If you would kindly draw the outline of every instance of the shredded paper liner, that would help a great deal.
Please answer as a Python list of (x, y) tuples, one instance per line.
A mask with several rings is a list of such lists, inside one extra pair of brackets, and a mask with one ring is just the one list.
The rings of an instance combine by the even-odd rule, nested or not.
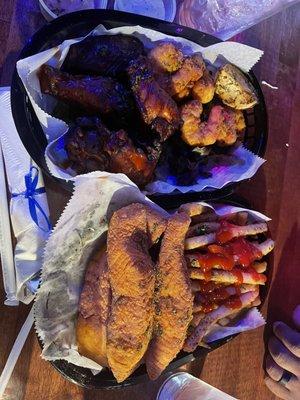
[[(83, 38), (66, 40), (60, 45), (17, 62), (17, 70), (24, 85), (49, 144), (46, 149), (45, 156), (46, 162), (52, 175), (65, 180), (73, 180), (76, 173), (70, 169), (66, 170), (60, 167), (59, 163), (65, 160), (67, 156), (63, 148), (58, 145), (64, 135), (68, 129), (68, 125), (63, 121), (53, 117), (52, 113), (56, 102), (51, 96), (42, 94), (37, 73), (41, 65), (46, 63), (54, 67), (60, 68), (67, 54), (71, 44), (81, 41)], [(247, 72), (258, 62), (263, 53), (261, 50), (234, 42), (223, 42), (207, 47), (203, 47), (189, 40), (179, 37), (169, 36), (154, 30), (144, 28), (140, 26), (125, 26), (107, 30), (100, 24), (88, 35), (113, 35), (119, 33), (134, 35), (139, 38), (147, 49), (153, 48), (158, 42), (163, 40), (174, 41), (180, 46), (184, 54), (188, 55), (197, 52), (201, 52), (204, 58), (216, 68), (227, 62), (232, 63)], [(168, 178), (168, 174), (160, 174), (160, 178), (147, 185), (144, 192), (148, 194), (161, 193), (168, 193), (177, 190), (183, 193), (194, 191), (200, 191), (206, 188), (213, 188), (220, 189), (230, 182), (237, 182), (252, 177), (265, 160), (255, 155), (240, 145), (238, 148), (233, 148), (231, 153), (237, 157), (238, 161), (235, 165), (213, 169), (211, 177), (207, 179), (199, 178), (195, 184), (182, 186), (178, 185)]]
[[(114, 211), (133, 202), (147, 203), (158, 210), (168, 215), (168, 213), (149, 200), (124, 174), (111, 174), (103, 172), (93, 172), (76, 178), (73, 196), (64, 211), (46, 244), (41, 279), (41, 285), (37, 293), (36, 300), (34, 306), (36, 331), (43, 343), (42, 357), (47, 360), (65, 360), (79, 366), (99, 371), (103, 368), (95, 362), (79, 354), (76, 342), (76, 325), (78, 309), (78, 305), (88, 259), (95, 248), (105, 242), (110, 219)], [(223, 327), (216, 325), (206, 339), (210, 342), (240, 332), (258, 327), (266, 322), (257, 310), (251, 310), (232, 326)], [(247, 211), (255, 221), (269, 221), (267, 217), (260, 213), (238, 207), (217, 205), (214, 209), (218, 215), (224, 215), (240, 211)], [(200, 203), (206, 206), (213, 208), (210, 204)]]

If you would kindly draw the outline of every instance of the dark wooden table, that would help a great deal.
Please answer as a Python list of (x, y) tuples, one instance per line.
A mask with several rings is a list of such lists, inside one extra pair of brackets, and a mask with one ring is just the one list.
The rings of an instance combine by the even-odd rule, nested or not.
[[(297, 4), (257, 25), (237, 36), (235, 40), (260, 48), (266, 53), (254, 70), (260, 82), (264, 80), (278, 87), (278, 91), (263, 85), (269, 115), (269, 140), (266, 156), (267, 162), (250, 182), (243, 182), (238, 192), (248, 199), (254, 208), (267, 214), (272, 218), (271, 227), (272, 234), (276, 241), (276, 249), (274, 255), (274, 272), (273, 281), (268, 300), (262, 309), (267, 319), (267, 330), (261, 329), (241, 335), (226, 345), (210, 354), (206, 358), (186, 366), (185, 369), (209, 383), (242, 400), (262, 400), (275, 398), (265, 387), (263, 381), (264, 376), (263, 363), (265, 348), (264, 341), (272, 321), (280, 318), (289, 321), (292, 309), (300, 300), (300, 271), (299, 267), (300, 255), (299, 235), (300, 197), (299, 161), (300, 151), (300, 89), (299, 34), (300, 9)], [(40, 358), (40, 349), (33, 329), (26, 342), (4, 396), (8, 400), (48, 400), (52, 399), (67, 400), (91, 399), (114, 400), (147, 400), (154, 399), (161, 380), (117, 391), (106, 392), (90, 391), (84, 390), (66, 381), (46, 362)], [(12, 73), (18, 53), (33, 32), (43, 25), (44, 21), (39, 11), (37, 0), (0, 0), (0, 85), (10, 85)], [(3, 368), (15, 339), (30, 308), (22, 305), (17, 308), (3, 306), (4, 293), (1, 285), (0, 290), (0, 371)], [(47, 178), (46, 185), (52, 220), (57, 220), (70, 195)]]

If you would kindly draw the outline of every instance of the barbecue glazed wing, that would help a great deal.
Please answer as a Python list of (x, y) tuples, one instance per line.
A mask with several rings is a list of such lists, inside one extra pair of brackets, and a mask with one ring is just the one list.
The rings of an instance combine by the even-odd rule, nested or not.
[(156, 309), (154, 320), (154, 327), (153, 336), (148, 349), (146, 357), (146, 361), (147, 371), (150, 379), (156, 379), (167, 366), (176, 356), (181, 349), (186, 337), (188, 326), (192, 319), (193, 299), (190, 281), (188, 275), (187, 267), (184, 255), (184, 245), (185, 237), (191, 221), (190, 217), (187, 214), (183, 213), (177, 213), (170, 217), (162, 242), (159, 257), (157, 282)]
[(124, 130), (120, 130), (112, 135), (104, 150), (108, 153), (111, 161), (110, 164), (110, 172), (121, 172), (125, 174), (139, 186), (143, 186), (151, 180), (156, 166), (157, 164), (160, 153), (156, 153), (156, 158), (147, 156), (143, 150), (135, 147), (132, 141)]
[[(156, 213), (153, 222), (149, 223), (147, 215), (147, 207), (140, 204), (132, 204), (115, 212), (110, 220), (107, 243), (108, 255), (108, 264), (112, 294), (111, 313), (108, 324), (107, 353), (109, 366), (118, 382), (124, 381), (135, 369), (141, 361), (147, 349), (152, 333), (154, 310), (153, 299), (154, 295), (155, 273), (154, 264), (148, 251), (152, 244), (150, 239), (157, 238), (159, 233), (164, 229), (165, 221), (163, 217), (159, 219)], [(161, 228), (152, 236), (148, 232), (153, 223), (158, 224)], [(151, 220), (154, 216), (148, 215)]]
[(130, 61), (136, 58), (144, 53), (144, 47), (141, 41), (135, 37), (127, 35), (118, 34), (116, 35), (89, 36), (80, 42), (71, 45), (68, 53), (61, 69), (73, 74), (89, 74), (115, 77), (123, 73), (126, 69)]
[(122, 84), (111, 78), (105, 77), (74, 76), (60, 71), (45, 64), (40, 67), (39, 76), (40, 84), (42, 93), (49, 94), (70, 105), (77, 108), (79, 112), (84, 112), (84, 115), (91, 115), (100, 114), (117, 116), (124, 116), (132, 111), (133, 103), (129, 93)]
[(77, 321), (76, 334), (79, 353), (93, 360), (102, 366), (108, 366), (106, 351), (107, 321), (108, 320), (111, 297), (110, 284), (109, 284), (107, 260), (106, 255), (106, 246), (95, 254), (87, 267), (83, 289), (80, 298), (78, 319)]
[(65, 148), (73, 170), (80, 174), (98, 170), (125, 174), (138, 185), (142, 186), (150, 181), (159, 158), (160, 152), (153, 149), (152, 154), (147, 154), (140, 148), (135, 147), (133, 143), (124, 130), (116, 132), (110, 132), (101, 122), (98, 118), (77, 118), (76, 125), (70, 128), (66, 136), (65, 143)]
[(153, 129), (158, 132), (163, 141), (173, 134), (175, 130), (179, 127), (179, 112), (175, 101), (162, 89), (154, 78), (153, 73), (148, 60), (142, 56), (131, 62), (127, 70), (132, 88), (138, 107), (141, 112), (144, 122)]

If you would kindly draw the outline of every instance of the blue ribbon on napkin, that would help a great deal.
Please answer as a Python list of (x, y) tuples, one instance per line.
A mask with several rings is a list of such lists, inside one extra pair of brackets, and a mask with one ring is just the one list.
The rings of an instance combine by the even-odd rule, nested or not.
[[(38, 183), (38, 178), (39, 170), (34, 166), (32, 166), (28, 174), (24, 176), (26, 191), (19, 193), (11, 193), (12, 197), (24, 196), (28, 201), (29, 211), (32, 219), (39, 228), (45, 232), (48, 232), (52, 230), (52, 226), (48, 217), (40, 205), (37, 201), (34, 196), (38, 194), (45, 193), (45, 187), (36, 188)], [(45, 220), (47, 226), (46, 230), (39, 222), (37, 214), (37, 208)]]

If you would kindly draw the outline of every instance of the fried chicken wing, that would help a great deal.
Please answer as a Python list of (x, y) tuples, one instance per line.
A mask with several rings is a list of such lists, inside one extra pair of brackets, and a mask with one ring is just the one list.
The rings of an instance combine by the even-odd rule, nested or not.
[(39, 78), (42, 93), (49, 94), (70, 105), (77, 108), (80, 111), (84, 112), (84, 115), (92, 115), (99, 114), (123, 117), (132, 111), (133, 104), (129, 93), (122, 84), (111, 78), (104, 77), (73, 76), (66, 73), (62, 72), (44, 63), (39, 70)]
[(229, 107), (222, 107), (222, 115), (221, 119), (223, 119), (223, 123), (221, 123), (219, 127), (219, 131), (217, 139), (217, 143), (220, 145), (231, 145), (235, 143), (237, 139), (239, 133), (244, 130), (246, 126), (244, 118), (242, 111), (230, 109)]
[(215, 89), (214, 80), (213, 78), (208, 71), (209, 70), (205, 70), (202, 77), (196, 82), (192, 89), (192, 92), (193, 98), (199, 101), (203, 104), (209, 103), (213, 98)]
[(153, 73), (147, 58), (142, 56), (131, 62), (127, 70), (136, 102), (143, 118), (144, 122), (157, 132), (163, 141), (170, 137), (179, 126), (180, 121), (178, 108), (174, 100), (162, 89), (154, 78)]
[(156, 311), (154, 321), (154, 332), (146, 356), (146, 365), (148, 374), (151, 379), (156, 379), (177, 354), (181, 349), (187, 334), (187, 328), (192, 319), (193, 301), (193, 297), (184, 254), (184, 241), (191, 219), (187, 214), (183, 213), (177, 213), (170, 217), (162, 242), (159, 258), (157, 277)]
[(181, 110), (181, 115), (183, 122), (181, 130), (182, 132), (182, 139), (188, 144), (192, 146), (207, 146), (216, 143), (220, 145), (230, 145), (236, 142), (238, 134), (245, 128), (245, 123), (243, 115), (241, 111), (231, 109), (227, 107), (216, 105), (212, 107), (207, 122), (202, 122), (200, 118), (202, 111), (202, 104), (196, 100), (192, 100), (184, 105)]
[(137, 184), (142, 186), (151, 180), (155, 168), (160, 154), (159, 150), (156, 151), (153, 149), (152, 153), (148, 155), (140, 148), (135, 147), (132, 141), (124, 130), (116, 132), (110, 132), (98, 118), (77, 118), (75, 126), (71, 127), (66, 135), (65, 144), (65, 148), (71, 163), (71, 168), (80, 174), (98, 170), (120, 173), (124, 173)]
[(194, 85), (202, 76), (205, 69), (205, 64), (201, 55), (199, 54), (192, 54), (194, 55), (185, 58), (181, 67), (178, 71), (171, 75), (170, 80), (170, 92), (172, 96), (178, 99), (181, 99), (189, 95), (190, 91)]
[[(110, 220), (107, 243), (108, 251), (108, 264), (112, 294), (112, 300), (111, 313), (108, 324), (107, 353), (109, 365), (118, 382), (124, 381), (140, 363), (147, 349), (152, 334), (154, 310), (153, 299), (154, 295), (155, 273), (154, 264), (148, 251), (152, 244), (151, 239), (157, 239), (158, 235), (165, 228), (165, 221), (164, 217), (158, 218), (157, 212), (153, 215), (147, 213), (148, 208), (140, 204), (132, 204), (115, 212)], [(153, 232), (153, 224), (157, 224), (161, 227), (153, 234), (149, 235), (149, 229)]]
[(118, 34), (116, 35), (90, 36), (77, 43), (71, 45), (68, 53), (61, 70), (63, 70), (73, 74), (89, 74), (115, 77), (125, 72), (126, 69), (130, 61), (136, 58), (144, 53), (144, 47), (141, 41), (134, 36)]
[[(181, 116), (183, 124), (181, 129), (182, 133), (181, 137), (186, 143), (192, 146), (207, 146), (215, 143), (217, 135), (216, 127), (218, 123), (218, 116), (215, 115), (215, 112), (211, 111), (210, 115), (210, 119), (208, 123), (203, 123), (199, 120), (203, 110), (202, 104), (198, 100), (193, 100), (183, 105), (181, 112)], [(208, 125), (208, 128), (205, 127)]]
[(93, 360), (102, 366), (108, 366), (106, 351), (107, 321), (109, 315), (111, 296), (110, 286), (108, 276), (108, 270), (106, 254), (106, 246), (95, 254), (87, 267), (83, 289), (80, 296), (79, 309), (76, 331), (78, 350), (80, 354)]
[(164, 42), (159, 44), (155, 47), (149, 52), (148, 57), (152, 64), (154, 68), (159, 71), (167, 72), (171, 73), (177, 71), (182, 65), (184, 57), (182, 52), (171, 42)]

